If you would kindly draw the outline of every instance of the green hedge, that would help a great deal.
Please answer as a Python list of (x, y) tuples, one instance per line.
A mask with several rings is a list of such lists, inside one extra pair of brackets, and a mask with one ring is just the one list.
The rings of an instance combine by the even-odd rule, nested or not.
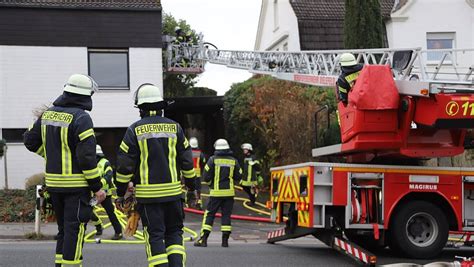
[(35, 216), (35, 187), (27, 190), (12, 189), (10, 190), (0, 190), (0, 222), (34, 222)]

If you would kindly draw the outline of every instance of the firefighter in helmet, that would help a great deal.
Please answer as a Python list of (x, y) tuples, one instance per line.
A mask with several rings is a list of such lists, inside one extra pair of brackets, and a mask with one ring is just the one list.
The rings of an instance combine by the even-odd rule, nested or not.
[(338, 99), (346, 106), (348, 102), (348, 94), (352, 88), (356, 81), (363, 67), (363, 64), (358, 64), (356, 59), (354, 55), (350, 53), (343, 53), (340, 58), (341, 74), (338, 78), (336, 83), (338, 94)]
[(90, 76), (79, 74), (72, 74), (64, 87), (64, 92), (54, 101), (53, 106), (47, 109), (24, 134), (24, 143), (27, 149), (47, 159), (45, 167), (45, 181), (47, 188), (57, 220), (58, 228), (55, 261), (56, 266), (82, 266), (82, 248), (86, 226), (91, 217), (92, 212), (91, 199), (91, 191), (99, 204), (106, 198), (106, 194), (102, 187), (100, 176), (100, 171), (97, 166), (96, 155), (96, 139), (94, 133), (92, 119), (86, 111), (92, 111), (92, 95), (97, 89), (97, 84)]
[(147, 256), (149, 266), (185, 266), (186, 253), (183, 243), (183, 227), (184, 212), (183, 207), (180, 174), (185, 177), (185, 184), (190, 192), (195, 190), (195, 174), (192, 158), (192, 150), (181, 126), (176, 122), (165, 117), (163, 110), (169, 105), (163, 99), (161, 90), (155, 85), (146, 83), (140, 86), (135, 93), (135, 105), (139, 110), (141, 119), (129, 126), (121, 143), (118, 151), (116, 181), (118, 199), (116, 204), (123, 208), (125, 194), (131, 180), (135, 187), (135, 196), (138, 203), (138, 208), (144, 229)]
[(232, 231), (231, 222), (231, 217), (234, 200), (234, 184), (240, 182), (242, 171), (237, 159), (235, 159), (228, 143), (225, 139), (218, 139), (214, 145), (215, 151), (214, 155), (210, 157), (204, 168), (203, 177), (205, 182), (209, 184), (210, 192), (210, 197), (204, 215), (200, 238), (193, 245), (200, 247), (207, 247), (207, 240), (211, 231), (216, 212), (220, 209), (222, 214), (221, 222), (222, 240), (222, 247), (228, 247), (228, 240)]
[(206, 162), (206, 159), (204, 153), (200, 150), (198, 141), (196, 137), (191, 137), (189, 141), (190, 145), (192, 149), (193, 157), (194, 168), (196, 172), (196, 197), (197, 199), (195, 204), (196, 208), (200, 209), (202, 208), (201, 189), (201, 179), (202, 171)]
[[(100, 172), (102, 185), (102, 189), (106, 191), (107, 195), (106, 199), (101, 203), (102, 206), (105, 210), (114, 229), (115, 235), (110, 239), (115, 240), (120, 240), (123, 236), (122, 232), (122, 228), (115, 213), (115, 208), (112, 203), (112, 197), (113, 193), (116, 189), (113, 180), (113, 175), (114, 175), (112, 167), (110, 163), (106, 158), (100, 145), (97, 144), (96, 148), (97, 162), (98, 167)], [(103, 230), (102, 221), (94, 210), (91, 220), (96, 227), (96, 235), (102, 235)]]
[(241, 182), (244, 191), (249, 195), (250, 205), (254, 205), (256, 200), (257, 190), (257, 185), (258, 185), (264, 182), (261, 176), (261, 168), (260, 161), (256, 159), (255, 155), (253, 153), (253, 146), (249, 143), (245, 143), (240, 146), (243, 151), (244, 156), (243, 165), (243, 176)]

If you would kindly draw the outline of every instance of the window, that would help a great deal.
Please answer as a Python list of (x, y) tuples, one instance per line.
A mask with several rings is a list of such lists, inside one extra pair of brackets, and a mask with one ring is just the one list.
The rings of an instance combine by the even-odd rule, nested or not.
[(274, 0), (273, 5), (274, 24), (274, 31), (278, 30), (279, 26), (279, 23), (278, 0)]
[(23, 136), (24, 132), (28, 129), (2, 129), (2, 133), (3, 139), (4, 139), (9, 143), (22, 143), (23, 141)]
[[(455, 46), (455, 34), (456, 33), (452, 32), (451, 33), (447, 32), (448, 33), (427, 33), (427, 48), (428, 50), (433, 49), (453, 49)], [(443, 53), (441, 52), (431, 52), (427, 53), (427, 60), (430, 61), (439, 61), (443, 57)], [(444, 60), (451, 61), (454, 59), (448, 58)]]
[(129, 63), (128, 50), (116, 50), (94, 49), (89, 49), (88, 53), (89, 75), (94, 78), (98, 85), (100, 90), (114, 89), (117, 90), (129, 90)]

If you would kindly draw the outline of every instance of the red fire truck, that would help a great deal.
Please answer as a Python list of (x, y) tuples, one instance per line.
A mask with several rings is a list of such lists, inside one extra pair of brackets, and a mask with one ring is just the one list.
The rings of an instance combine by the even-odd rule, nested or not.
[[(180, 47), (168, 46), (169, 65), (176, 69), (182, 68), (173, 56), (185, 50), (187, 55), (193, 55), (193, 63), (202, 73), (206, 62), (247, 70), (253, 73), (269, 75), (278, 78), (323, 87), (333, 87), (340, 72), (339, 59), (343, 53), (352, 53), (364, 67), (350, 93), (348, 105), (338, 104), (338, 114), (341, 131), (341, 144), (313, 149), (312, 153), (317, 161), (271, 168), (271, 195), (268, 204), (272, 211), (272, 219), (278, 223), (285, 223), (285, 228), (267, 234), (269, 243), (311, 235), (363, 264), (376, 264), (376, 256), (368, 251), (373, 248), (387, 246), (405, 256), (424, 259), (436, 256), (450, 241), (472, 246), (474, 238), (474, 168), (456, 167), (427, 167), (422, 164), (426, 159), (461, 155), (464, 151), (467, 129), (474, 128), (474, 49), (442, 50), (423, 51), (419, 49), (388, 49), (287, 52), (270, 51), (260, 52), (210, 49), (201, 45), (191, 47)], [(323, 157), (329, 155), (343, 159), (345, 163), (317, 162)]]

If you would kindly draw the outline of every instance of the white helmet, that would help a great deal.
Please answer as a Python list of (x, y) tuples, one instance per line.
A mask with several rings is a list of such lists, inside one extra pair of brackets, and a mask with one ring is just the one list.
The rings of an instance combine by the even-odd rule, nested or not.
[(198, 148), (199, 144), (198, 146), (198, 141), (196, 137), (191, 137), (189, 141), (189, 143), (192, 149), (193, 148)]
[(351, 53), (343, 53), (340, 58), (340, 65), (343, 66), (353, 66), (357, 64), (357, 62), (355, 56)]
[(98, 143), (96, 146), (96, 154), (102, 154), (103, 155), (104, 154), (102, 149), (100, 145)]
[(137, 91), (135, 93), (135, 106), (138, 106), (145, 103), (155, 103), (159, 102), (164, 101), (161, 90), (156, 86), (152, 84), (148, 83), (145, 83), (138, 87)]
[(76, 94), (82, 95), (91, 96), (93, 93), (98, 91), (98, 87), (97, 83), (93, 80), (93, 78), (87, 75), (79, 74), (74, 74), (69, 77), (69, 78), (67, 82), (64, 87), (64, 91)]
[(241, 149), (243, 150), (246, 149), (252, 151), (253, 151), (253, 148), (251, 144), (249, 143), (245, 143), (241, 145)]
[(215, 151), (216, 150), (225, 150), (230, 149), (230, 147), (228, 143), (225, 139), (218, 139), (214, 144)]

